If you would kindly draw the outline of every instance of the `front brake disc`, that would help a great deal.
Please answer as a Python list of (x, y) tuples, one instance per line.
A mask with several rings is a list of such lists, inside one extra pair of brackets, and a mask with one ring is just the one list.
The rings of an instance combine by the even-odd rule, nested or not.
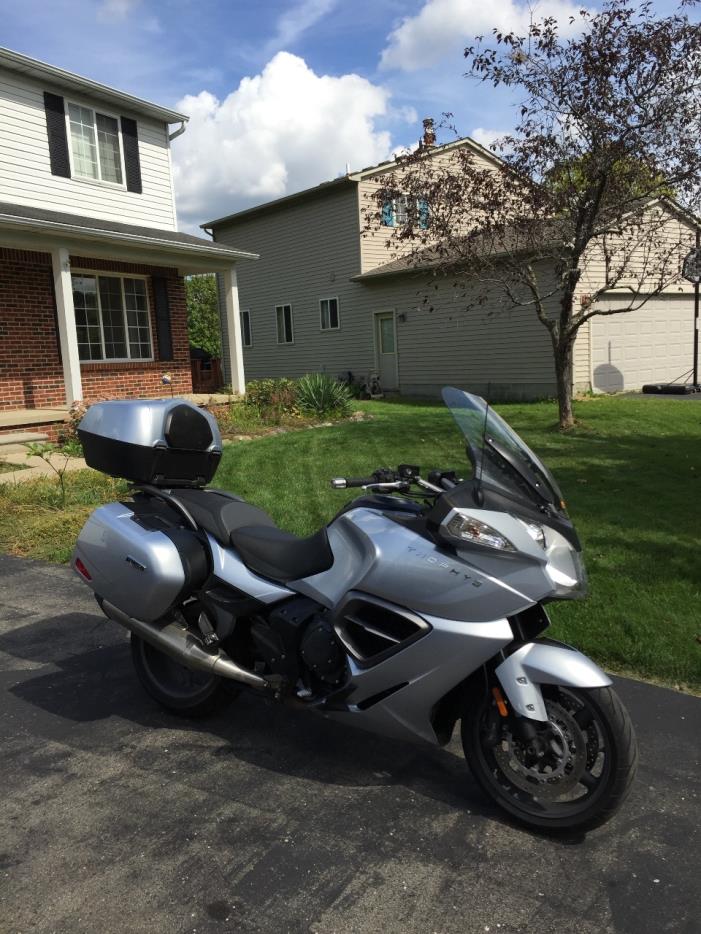
[(523, 743), (516, 739), (508, 728), (504, 734), (502, 740), (493, 750), (495, 761), (504, 775), (513, 785), (538, 799), (555, 800), (572, 791), (579, 783), (588, 763), (588, 746), (586, 738), (571, 712), (558, 702), (546, 700), (546, 710), (548, 714), (549, 750), (534, 762)]

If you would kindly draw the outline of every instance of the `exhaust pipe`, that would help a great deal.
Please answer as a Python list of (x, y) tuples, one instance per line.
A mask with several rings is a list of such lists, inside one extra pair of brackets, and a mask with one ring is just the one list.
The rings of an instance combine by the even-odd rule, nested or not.
[(99, 602), (106, 616), (124, 627), (183, 665), (192, 669), (203, 671), (257, 688), (270, 690), (274, 687), (266, 680), (260, 676), (239, 666), (220, 649), (213, 653), (205, 651), (188, 630), (174, 622), (161, 626), (132, 618), (107, 601), (103, 600)]

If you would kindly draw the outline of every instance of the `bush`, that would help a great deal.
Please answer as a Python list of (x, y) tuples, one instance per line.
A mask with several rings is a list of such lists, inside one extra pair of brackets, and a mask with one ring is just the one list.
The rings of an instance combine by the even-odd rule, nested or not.
[(297, 384), (293, 379), (285, 378), (269, 379), (253, 380), (248, 383), (246, 389), (246, 403), (255, 407), (263, 419), (267, 421), (279, 421), (282, 416), (292, 416), (297, 414)]
[(83, 452), (82, 445), (79, 439), (77, 432), (78, 427), (87, 410), (88, 405), (82, 401), (76, 401), (71, 406), (68, 420), (58, 431), (57, 435), (59, 448), (62, 453), (75, 457), (83, 457)]
[(297, 384), (297, 404), (300, 410), (306, 414), (324, 417), (332, 415), (341, 416), (346, 416), (350, 414), (351, 406), (351, 395), (347, 386), (328, 374), (322, 373), (311, 373), (302, 377)]
[(212, 275), (197, 275), (186, 278), (185, 283), (189, 342), (191, 346), (203, 350), (215, 358), (219, 358), (221, 353), (220, 322), (216, 276)]

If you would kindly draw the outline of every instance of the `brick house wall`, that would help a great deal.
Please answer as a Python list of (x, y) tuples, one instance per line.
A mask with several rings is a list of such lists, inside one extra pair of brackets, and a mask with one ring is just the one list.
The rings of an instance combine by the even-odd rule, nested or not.
[[(0, 248), (0, 409), (58, 407), (65, 404), (65, 392), (58, 337), (51, 257), (46, 253)], [(165, 371), (172, 375), (174, 394), (192, 391), (184, 283), (175, 269), (132, 264), (71, 256), (71, 267), (78, 269), (149, 276), (147, 282), (154, 356), (154, 362), (81, 362), (81, 374), (85, 401), (92, 402), (107, 398), (123, 398), (163, 395), (167, 390), (160, 379)], [(155, 320), (151, 275), (166, 276), (170, 312), (173, 360), (160, 360)]]

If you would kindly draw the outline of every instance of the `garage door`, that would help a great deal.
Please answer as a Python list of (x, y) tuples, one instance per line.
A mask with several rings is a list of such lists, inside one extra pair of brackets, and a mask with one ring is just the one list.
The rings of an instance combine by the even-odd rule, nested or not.
[[(631, 313), (593, 318), (591, 330), (593, 385), (599, 391), (611, 392), (640, 389), (644, 383), (675, 381), (691, 371), (693, 364), (693, 317), (694, 301), (692, 295), (676, 296), (652, 298), (640, 309)], [(626, 307), (620, 300), (612, 299), (599, 303), (606, 308)]]

